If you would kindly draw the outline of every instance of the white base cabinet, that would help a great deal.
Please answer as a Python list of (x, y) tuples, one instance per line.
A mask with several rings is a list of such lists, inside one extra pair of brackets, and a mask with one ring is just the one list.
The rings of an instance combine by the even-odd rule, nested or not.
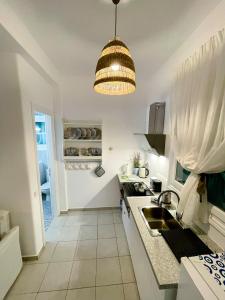
[(122, 217), (128, 242), (137, 283), (138, 288), (141, 300), (172, 300), (176, 299), (177, 290), (176, 288), (168, 289), (159, 289), (158, 285), (149, 260), (136, 225), (134, 220), (132, 214), (128, 215), (126, 207), (123, 201), (122, 212)]
[[(219, 296), (216, 296), (213, 292), (210, 287), (188, 258), (182, 258), (181, 270), (181, 274), (179, 282), (178, 289), (177, 300), (187, 300), (191, 299), (196, 300), (213, 300), (224, 299), (224, 295)], [(221, 294), (224, 294), (223, 290)]]

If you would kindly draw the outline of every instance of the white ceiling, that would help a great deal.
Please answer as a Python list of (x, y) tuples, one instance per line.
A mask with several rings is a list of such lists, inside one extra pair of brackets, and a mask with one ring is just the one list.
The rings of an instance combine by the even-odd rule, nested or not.
[[(113, 37), (114, 19), (114, 9), (110, 0), (12, 0), (7, 0), (11, 7), (23, 21), (33, 36), (55, 65), (64, 76), (80, 76), (93, 75), (98, 57), (103, 46)], [(221, 0), (121, 0), (118, 10), (119, 10), (118, 30), (120, 38), (127, 44), (130, 49), (136, 64), (137, 74), (139, 80), (145, 80), (153, 75), (153, 74), (173, 53), (204, 19), (209, 13)]]

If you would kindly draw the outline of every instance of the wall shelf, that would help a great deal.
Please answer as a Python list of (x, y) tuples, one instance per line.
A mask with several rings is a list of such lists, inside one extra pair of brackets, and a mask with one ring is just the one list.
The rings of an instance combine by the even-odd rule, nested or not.
[(102, 156), (64, 156), (64, 160), (67, 161), (90, 161), (88, 162), (93, 161), (100, 161), (102, 160)]
[(71, 120), (64, 120), (64, 126), (69, 127), (95, 127), (102, 126), (102, 125), (101, 121), (97, 121), (89, 120), (91, 121), (79, 120), (75, 121)]
[(92, 142), (96, 143), (100, 143), (103, 141), (101, 140), (96, 140), (98, 139), (94, 140), (82, 139), (64, 139), (64, 142), (75, 142), (80, 143), (78, 142), (83, 143), (84, 142), (85, 143), (89, 143), (87, 142), (94, 143)]
[(63, 126), (64, 130), (63, 146), (65, 166), (69, 164), (77, 163), (101, 162), (102, 160), (102, 123), (97, 121), (89, 121), (91, 120), (86, 121), (78, 120), (79, 121), (64, 120)]

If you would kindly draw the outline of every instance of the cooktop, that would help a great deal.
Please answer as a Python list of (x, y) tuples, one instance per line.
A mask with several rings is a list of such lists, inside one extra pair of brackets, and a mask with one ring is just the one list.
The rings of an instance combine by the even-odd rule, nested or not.
[(122, 184), (123, 186), (124, 192), (126, 197), (139, 196), (154, 196), (154, 195), (150, 190), (146, 184), (142, 182), (127, 182)]

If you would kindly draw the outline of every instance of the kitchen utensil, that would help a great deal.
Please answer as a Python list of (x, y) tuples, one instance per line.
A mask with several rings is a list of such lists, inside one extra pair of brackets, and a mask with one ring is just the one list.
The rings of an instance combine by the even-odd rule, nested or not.
[(147, 168), (143, 167), (141, 168), (139, 168), (139, 173), (138, 174), (140, 178), (146, 178), (149, 174), (149, 170)]
[(158, 179), (156, 178), (158, 177), (150, 177), (150, 185), (153, 190), (153, 181)]
[(100, 139), (99, 140), (101, 139), (101, 130), (99, 128), (95, 128), (96, 132), (96, 139)]
[(157, 179), (153, 179), (152, 182), (152, 187), (154, 192), (159, 193), (161, 192), (162, 186), (162, 182), (161, 181)]
[(80, 151), (81, 155), (84, 156), (89, 156), (90, 155), (88, 149), (86, 148), (81, 148)]
[(70, 128), (70, 133), (71, 131), (70, 138), (71, 139), (76, 139), (77, 137), (77, 135), (76, 128)]
[(92, 139), (95, 139), (96, 137), (96, 130), (93, 128), (91, 128), (91, 135)]
[(143, 193), (144, 193), (145, 189), (146, 189), (146, 185), (143, 183), (134, 183), (135, 190), (138, 192)]
[(64, 131), (64, 139), (69, 139), (71, 135), (71, 128), (65, 128)]
[(88, 128), (86, 130), (86, 139), (91, 139), (91, 130), (92, 129)]
[(87, 138), (86, 137), (87, 132), (85, 128), (81, 128), (81, 138), (83, 139)]
[(96, 171), (94, 171), (97, 176), (100, 177), (104, 175), (105, 171), (100, 164), (95, 170)]
[(69, 148), (65, 148), (64, 152), (65, 156), (79, 156), (79, 149), (74, 147), (67, 147)]
[(82, 134), (81, 129), (79, 128), (73, 128), (73, 129), (75, 133), (74, 134), (74, 138), (76, 139), (80, 139)]
[(89, 155), (94, 156), (101, 156), (101, 152), (102, 154), (101, 149), (102, 148), (88, 148), (88, 151)]

